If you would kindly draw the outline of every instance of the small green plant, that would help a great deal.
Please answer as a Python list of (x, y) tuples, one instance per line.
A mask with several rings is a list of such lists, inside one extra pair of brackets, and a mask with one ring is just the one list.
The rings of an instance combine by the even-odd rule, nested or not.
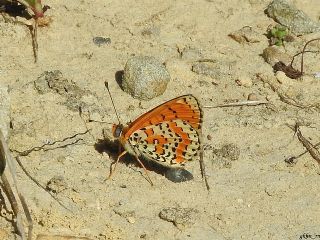
[(34, 21), (34, 27), (33, 25), (31, 29), (32, 37), (32, 42), (35, 60), (36, 63), (38, 59), (38, 52), (37, 33), (38, 25), (40, 21), (40, 19), (43, 19), (44, 17), (44, 12), (41, 0), (8, 0), (9, 2), (13, 2), (18, 3), (24, 6), (25, 6), (28, 11), (29, 14), (33, 17)]
[(37, 19), (40, 17), (43, 17), (43, 8), (41, 2), (41, 0), (18, 0), (16, 1), (20, 3), (29, 9), (34, 13), (34, 18)]
[(283, 46), (285, 41), (289, 34), (289, 30), (284, 26), (277, 25), (270, 29), (269, 30), (267, 34), (267, 35), (270, 40), (270, 45)]

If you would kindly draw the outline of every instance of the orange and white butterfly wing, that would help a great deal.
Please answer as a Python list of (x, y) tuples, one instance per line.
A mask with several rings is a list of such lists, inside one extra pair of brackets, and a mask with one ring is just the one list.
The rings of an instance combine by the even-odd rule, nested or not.
[(171, 100), (153, 109), (141, 116), (128, 126), (123, 136), (123, 140), (129, 142), (130, 145), (138, 150), (145, 157), (159, 161), (162, 164), (171, 167), (178, 164), (182, 164), (187, 161), (199, 159), (200, 140), (202, 116), (202, 113), (197, 100), (193, 95), (185, 95)]

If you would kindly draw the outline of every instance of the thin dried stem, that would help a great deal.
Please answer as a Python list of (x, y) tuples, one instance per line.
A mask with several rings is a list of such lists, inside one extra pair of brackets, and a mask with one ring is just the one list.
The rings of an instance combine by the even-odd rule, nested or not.
[(34, 24), (35, 25), (31, 27), (31, 31), (32, 41), (33, 51), (35, 60), (35, 64), (38, 60), (38, 46), (37, 35), (38, 25), (38, 21), (39, 20), (35, 19)]
[[(293, 130), (294, 130), (299, 140), (309, 153), (318, 163), (320, 166), (320, 153), (316, 147), (316, 145), (314, 145), (303, 136), (300, 130), (300, 126), (297, 122), (294, 127), (290, 126), (289, 127)], [(302, 156), (301, 154), (300, 156)]]
[(267, 101), (262, 101), (258, 100), (252, 101), (253, 100), (249, 101), (243, 101), (231, 103), (221, 104), (213, 106), (203, 106), (203, 108), (213, 108), (228, 107), (245, 106), (255, 106), (265, 104), (269, 104), (269, 102)]
[(22, 162), (21, 162), (19, 157), (16, 157), (16, 160), (23, 171), (27, 176), (28, 177), (39, 187), (41, 188), (49, 194), (58, 204), (64, 208), (69, 211), (72, 211), (68, 208), (61, 202), (60, 201), (57, 197), (47, 190), (46, 187), (45, 187), (41, 184), (33, 177), (32, 177), (23, 165)]
[(206, 173), (205, 166), (203, 158), (204, 152), (204, 147), (202, 144), (200, 151), (200, 167), (202, 178), (204, 179), (206, 187), (209, 192), (210, 189), (210, 185), (209, 185)]
[[(1, 180), (3, 184), (3, 189), (6, 194), (11, 205), (12, 210), (13, 210), (15, 218), (15, 227), (19, 235), (20, 235), (23, 240), (27, 239), (26, 236), (24, 229), (23, 223), (22, 216), (20, 212), (19, 207), (17, 200), (18, 199), (20, 199), (19, 195), (21, 195), (18, 188), (14, 163), (12, 162), (11, 155), (1, 130), (0, 131), (0, 149), (1, 157), (0, 157), (2, 162), (6, 162), (7, 166), (6, 168), (1, 175)], [(27, 208), (27, 206), (25, 203), (25, 207)]]
[(303, 62), (304, 60), (303, 55), (304, 57), (305, 50), (308, 44), (312, 43), (311, 42), (320, 40), (320, 38), (316, 38), (316, 39), (309, 40), (304, 46), (304, 47), (302, 51), (301, 60), (301, 69), (300, 71), (302, 75), (303, 73), (303, 68), (304, 62)]

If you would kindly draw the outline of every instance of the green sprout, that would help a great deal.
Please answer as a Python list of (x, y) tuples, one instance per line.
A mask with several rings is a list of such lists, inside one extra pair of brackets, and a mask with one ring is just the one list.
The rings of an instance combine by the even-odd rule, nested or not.
[[(30, 29), (32, 37), (32, 46), (34, 54), (35, 62), (37, 62), (38, 58), (38, 50), (37, 33), (38, 25), (43, 26), (47, 25), (46, 24), (46, 20), (49, 24), (50, 17), (48, 20), (44, 15), (44, 11), (47, 9), (44, 9), (42, 5), (41, 0), (0, 0), (1, 4), (0, 5), (0, 12), (2, 9), (6, 10), (6, 6), (8, 6), (12, 7), (12, 9), (15, 7), (20, 10), (20, 14), (24, 13), (24, 16), (27, 11), (27, 14), (31, 16), (34, 19), (33, 24), (28, 23), (21, 21), (17, 21), (18, 23), (26, 25)], [(10, 11), (8, 11), (8, 15), (10, 15)], [(19, 6), (23, 6), (22, 8)], [(29, 16), (26, 17), (29, 18)]]
[(37, 19), (40, 17), (43, 17), (43, 8), (41, 2), (41, 0), (16, 0), (20, 3), (29, 9), (34, 13), (34, 18)]
[(39, 19), (44, 17), (44, 13), (43, 8), (41, 1), (42, 0), (12, 0), (19, 3), (23, 5), (29, 10), (34, 13), (33, 14), (34, 21), (34, 25), (32, 28), (32, 43), (35, 60), (36, 63), (38, 59), (38, 48), (37, 35), (37, 31), (38, 27)]
[(284, 42), (289, 33), (288, 29), (284, 26), (276, 25), (278, 26), (274, 26), (271, 30), (270, 28), (268, 32), (268, 37), (270, 40), (271, 45), (281, 46), (284, 45)]

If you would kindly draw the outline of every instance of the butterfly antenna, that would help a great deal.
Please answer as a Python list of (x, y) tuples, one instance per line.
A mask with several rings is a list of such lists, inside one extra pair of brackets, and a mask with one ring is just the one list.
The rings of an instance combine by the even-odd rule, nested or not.
[(109, 82), (105, 81), (105, 87), (106, 87), (112, 103), (116, 116), (118, 120), (119, 125), (121, 122), (115, 106), (111, 93), (109, 88), (108, 83)]

